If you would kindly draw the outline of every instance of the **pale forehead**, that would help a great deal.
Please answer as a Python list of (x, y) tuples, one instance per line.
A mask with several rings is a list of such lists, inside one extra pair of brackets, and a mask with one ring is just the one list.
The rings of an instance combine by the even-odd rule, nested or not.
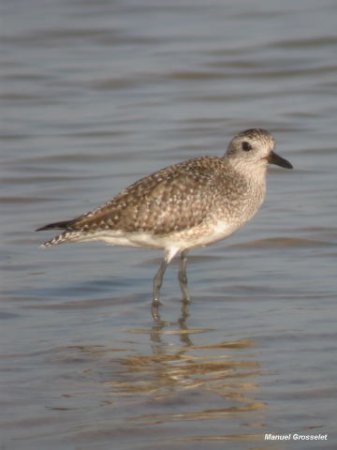
[(238, 138), (252, 140), (261, 142), (269, 144), (274, 144), (275, 142), (273, 136), (267, 130), (261, 129), (249, 129), (242, 132), (237, 135)]

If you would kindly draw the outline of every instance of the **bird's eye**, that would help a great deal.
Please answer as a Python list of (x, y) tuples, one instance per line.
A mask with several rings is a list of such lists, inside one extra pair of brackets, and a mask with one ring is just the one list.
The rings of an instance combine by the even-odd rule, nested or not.
[(251, 150), (252, 150), (252, 146), (249, 142), (245, 141), (243, 141), (242, 144), (242, 149), (247, 152)]

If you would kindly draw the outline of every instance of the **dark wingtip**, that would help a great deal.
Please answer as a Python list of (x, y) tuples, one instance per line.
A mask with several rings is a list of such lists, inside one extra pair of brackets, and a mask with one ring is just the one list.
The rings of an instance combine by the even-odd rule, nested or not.
[(52, 229), (65, 229), (69, 227), (72, 222), (73, 221), (61, 221), (63, 222), (59, 222), (48, 224), (37, 229), (34, 231), (42, 231)]

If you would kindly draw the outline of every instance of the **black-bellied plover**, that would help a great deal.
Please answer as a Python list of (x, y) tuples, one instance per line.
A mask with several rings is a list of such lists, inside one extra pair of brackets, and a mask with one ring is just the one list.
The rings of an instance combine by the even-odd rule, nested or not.
[(46, 247), (68, 242), (79, 242), (100, 240), (113, 245), (126, 245), (140, 247), (160, 248), (164, 250), (165, 255), (153, 280), (153, 303), (158, 304), (160, 291), (164, 273), (168, 265), (176, 255), (180, 253), (179, 282), (184, 298), (188, 299), (186, 268), (186, 254), (192, 248), (204, 246), (226, 238), (252, 218), (260, 207), (265, 197), (266, 171), (268, 162), (287, 168), (293, 168), (290, 163), (273, 152), (274, 139), (268, 131), (261, 129), (250, 129), (237, 134), (230, 142), (226, 153), (223, 157), (205, 156), (196, 158), (170, 166), (137, 181), (102, 206), (74, 219), (49, 224), (36, 230), (63, 229), (62, 233), (42, 245)]

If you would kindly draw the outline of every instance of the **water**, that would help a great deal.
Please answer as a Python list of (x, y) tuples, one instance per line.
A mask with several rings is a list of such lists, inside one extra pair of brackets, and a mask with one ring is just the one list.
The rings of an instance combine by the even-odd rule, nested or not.
[[(241, 449), (336, 449), (336, 290), (337, 224), (336, 175), (337, 5), (333, 0), (293, 2), (259, 1), (131, 1), (115, 2), (8, 0), (1, 5), (1, 223), (0, 432), (2, 449), (84, 449)], [(98, 243), (41, 250), (38, 244), (52, 234), (35, 234), (34, 229), (48, 222), (71, 218), (101, 204), (136, 179), (171, 163), (206, 154), (222, 155), (229, 140), (236, 131), (256, 126), (270, 129), (278, 143), (276, 151), (294, 163), (294, 172), (271, 168), (266, 204), (252, 222), (225, 242), (192, 252), (189, 263), (190, 309), (181, 304), (175, 264), (169, 267), (162, 289), (161, 323), (153, 323), (150, 312), (152, 282), (161, 254), (144, 249), (112, 248)], [(264, 441), (265, 433), (328, 434), (328, 441)]]

